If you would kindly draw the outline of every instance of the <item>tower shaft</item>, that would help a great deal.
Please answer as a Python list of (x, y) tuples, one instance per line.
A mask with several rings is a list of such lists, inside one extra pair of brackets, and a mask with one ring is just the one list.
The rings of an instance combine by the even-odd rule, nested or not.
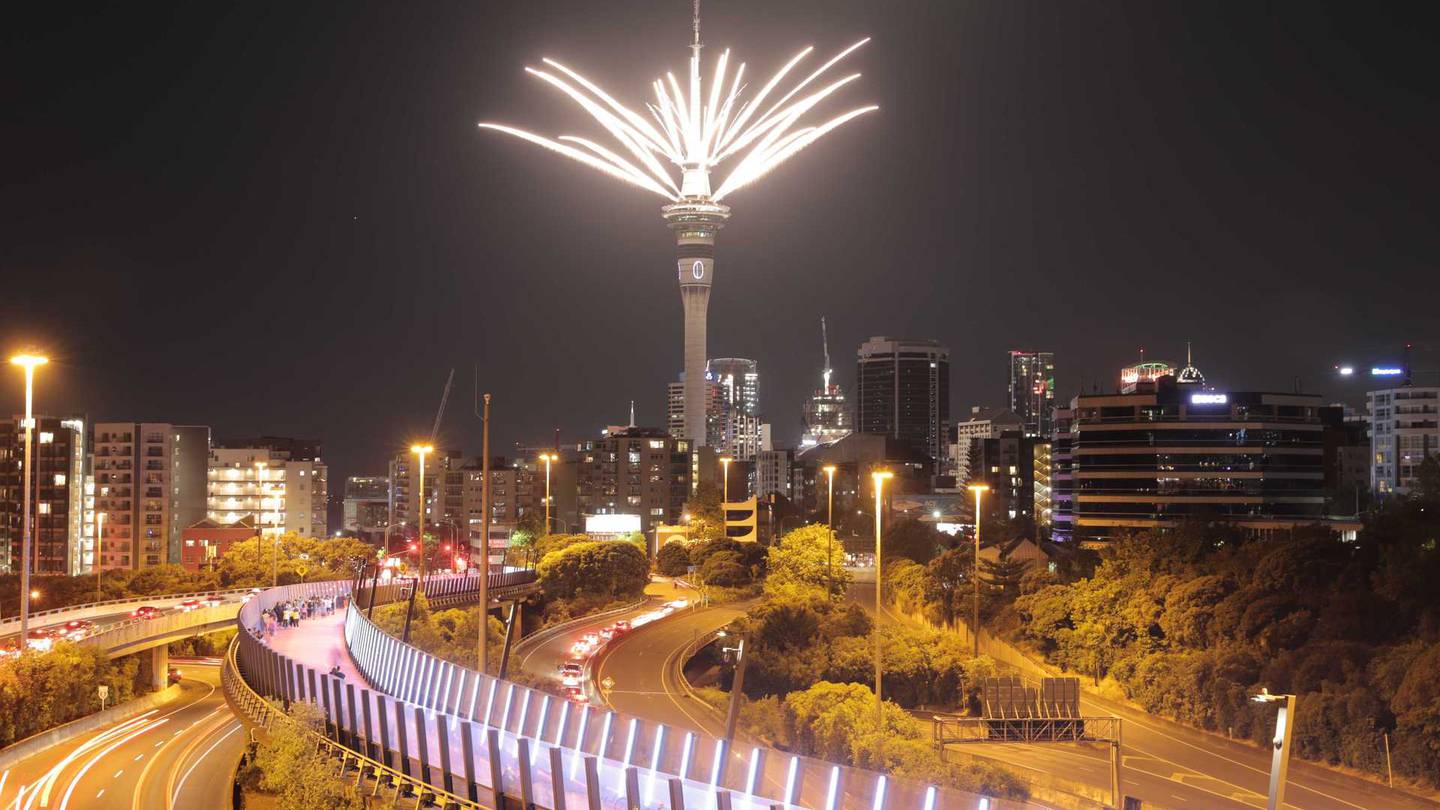
[(677, 243), (677, 278), (680, 288), (684, 320), (683, 335), (683, 435), (696, 447), (706, 444), (706, 383), (708, 303), (714, 275), (715, 235), (729, 217), (729, 208), (703, 197), (688, 197), (680, 202), (664, 207), (661, 213), (675, 234)]

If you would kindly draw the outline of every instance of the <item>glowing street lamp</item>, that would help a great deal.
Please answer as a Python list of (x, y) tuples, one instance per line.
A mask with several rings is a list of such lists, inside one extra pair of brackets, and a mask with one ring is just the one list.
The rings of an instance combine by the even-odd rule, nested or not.
[(21, 590), (20, 639), (27, 639), (31, 592), (29, 587), (32, 534), (31, 501), (32, 446), (35, 422), (33, 415), (33, 389), (35, 368), (48, 363), (48, 358), (40, 355), (23, 353), (10, 357), (10, 363), (23, 368), (25, 381), (25, 418), (24, 422), (25, 436), (23, 465), (22, 528)]
[(834, 477), (838, 467), (832, 463), (822, 467), (822, 471), (826, 473), (828, 483), (827, 506), (827, 526), (829, 530), (827, 549), (827, 571), (829, 582), (830, 599), (835, 597), (835, 591), (833, 569), (833, 547), (834, 541), (833, 506), (833, 491)]
[(539, 459), (545, 463), (545, 535), (552, 534), (551, 527), (551, 464), (559, 460), (558, 454), (552, 453), (540, 453)]
[(974, 658), (979, 656), (979, 647), (978, 643), (980, 630), (979, 615), (979, 602), (980, 594), (979, 587), (981, 502), (983, 493), (989, 490), (988, 485), (976, 484), (967, 487), (975, 496), (974, 557), (972, 575), (973, 589), (972, 622), (971, 628)]
[[(261, 551), (264, 535), (263, 509), (264, 491), (263, 484), (264, 472), (268, 465), (263, 461), (254, 461), (255, 472), (256, 494), (255, 525), (257, 534), (256, 557), (257, 571), (261, 571)], [(272, 576), (272, 588), (274, 584)]]
[(875, 497), (875, 608), (874, 651), (877, 740), (883, 742), (882, 662), (879, 626), (882, 607), (881, 602), (882, 582), (881, 567), (882, 551), (882, 492), (884, 483), (894, 476), (890, 470), (877, 470), (871, 472)]
[(432, 445), (424, 444), (415, 444), (409, 449), (419, 457), (418, 476), (418, 491), (419, 497), (418, 520), (419, 574), (417, 586), (423, 588), (426, 567), (425, 563), (424, 538), (426, 503), (424, 484), (425, 484), (425, 459), (427, 454), (431, 453), (434, 449)]
[(101, 552), (103, 548), (103, 529), (105, 518), (105, 512), (97, 510), (94, 515), (95, 527), (95, 535), (94, 546), (92, 550), (92, 563), (95, 570), (96, 580), (96, 602), (101, 601)]
[(1278, 707), (1275, 736), (1272, 741), (1273, 751), (1266, 810), (1279, 810), (1284, 804), (1284, 796), (1293, 730), (1293, 720), (1296, 696), (1291, 694), (1272, 695), (1263, 687), (1261, 693), (1250, 697), (1252, 701), (1259, 703), (1278, 703)]

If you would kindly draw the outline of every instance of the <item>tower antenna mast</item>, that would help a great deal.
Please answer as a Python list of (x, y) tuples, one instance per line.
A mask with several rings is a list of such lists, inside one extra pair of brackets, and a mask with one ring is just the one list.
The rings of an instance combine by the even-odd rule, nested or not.
[(822, 333), (822, 346), (824, 354), (824, 367), (822, 373), (824, 387), (824, 391), (828, 394), (830, 386), (830, 380), (832, 373), (830, 358), (828, 351), (828, 336), (825, 317), (823, 315), (821, 319)]
[(696, 58), (699, 59), (699, 52), (702, 46), (700, 39), (700, 0), (693, 0), (692, 27), (692, 50)]

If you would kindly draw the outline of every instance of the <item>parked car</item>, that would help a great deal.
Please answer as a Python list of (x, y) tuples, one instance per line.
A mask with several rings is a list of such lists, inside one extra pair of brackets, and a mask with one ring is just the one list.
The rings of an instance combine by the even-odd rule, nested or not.
[(153, 619), (159, 617), (162, 612), (159, 608), (147, 605), (135, 608), (130, 614), (132, 618), (141, 619)]

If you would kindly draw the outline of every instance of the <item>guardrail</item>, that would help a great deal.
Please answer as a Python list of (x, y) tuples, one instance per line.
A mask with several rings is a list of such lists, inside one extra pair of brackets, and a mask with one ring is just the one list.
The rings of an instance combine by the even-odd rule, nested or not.
[(206, 628), (224, 629), (224, 625), (234, 620), (241, 605), (233, 602), (212, 606), (204, 606), (187, 612), (164, 614), (154, 618), (134, 618), (102, 626), (78, 641), (82, 645), (102, 647), (112, 657), (130, 654), (177, 638), (210, 631)]
[[(479, 574), (468, 573), (461, 575), (430, 575), (425, 580), (424, 591), (433, 608), (469, 602), (479, 595)], [(490, 576), (488, 597), (493, 601), (508, 601), (526, 596), (538, 589), (538, 581), (533, 569), (511, 569)], [(375, 604), (383, 604), (409, 597), (412, 580), (407, 579), (397, 580), (393, 579), (374, 587)], [(355, 592), (355, 598), (361, 606), (369, 606), (372, 587), (363, 583)]]

